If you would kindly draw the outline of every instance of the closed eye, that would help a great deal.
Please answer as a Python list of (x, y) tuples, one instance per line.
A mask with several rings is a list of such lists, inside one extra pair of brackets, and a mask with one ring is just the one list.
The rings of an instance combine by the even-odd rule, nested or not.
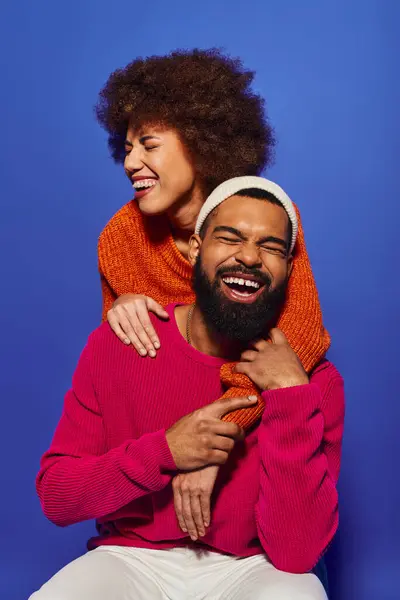
[(287, 255), (287, 251), (282, 248), (275, 247), (269, 246), (261, 246), (262, 249), (272, 253), (282, 255), (280, 256), (286, 257)]
[(217, 239), (227, 243), (237, 243), (241, 241), (240, 239), (236, 238), (231, 238), (222, 236), (218, 236), (218, 238)]

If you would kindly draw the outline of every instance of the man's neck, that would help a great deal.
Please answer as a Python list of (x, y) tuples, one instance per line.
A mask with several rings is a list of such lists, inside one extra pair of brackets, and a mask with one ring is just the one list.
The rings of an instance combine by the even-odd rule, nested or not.
[[(194, 308), (189, 326), (190, 336), (190, 342), (193, 347), (204, 354), (225, 359), (228, 361), (235, 361), (239, 359), (241, 353), (244, 349), (243, 344), (236, 344), (231, 341), (223, 339), (208, 328), (198, 307)], [(175, 311), (175, 316), (178, 328), (182, 336), (187, 339), (187, 325), (189, 316), (189, 312), (191, 307), (187, 306), (178, 306)]]

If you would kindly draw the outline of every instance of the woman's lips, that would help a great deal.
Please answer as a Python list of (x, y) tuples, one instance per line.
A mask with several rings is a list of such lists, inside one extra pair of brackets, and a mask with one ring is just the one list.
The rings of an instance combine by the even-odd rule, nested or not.
[(140, 199), (145, 196), (149, 194), (151, 192), (157, 187), (158, 183), (156, 183), (156, 184), (150, 187), (148, 187), (136, 190), (135, 188), (135, 199)]

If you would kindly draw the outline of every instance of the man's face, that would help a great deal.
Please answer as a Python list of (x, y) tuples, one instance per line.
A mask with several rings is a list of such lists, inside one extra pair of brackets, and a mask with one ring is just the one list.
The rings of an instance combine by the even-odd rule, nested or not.
[(291, 258), (288, 253), (288, 241), (289, 219), (284, 209), (265, 200), (234, 196), (221, 204), (210, 216), (204, 239), (192, 242), (198, 259), (194, 265), (194, 288), (198, 305), (208, 325), (225, 338), (242, 342), (248, 342), (262, 335), (274, 324), (283, 305), (287, 283), (291, 268)]

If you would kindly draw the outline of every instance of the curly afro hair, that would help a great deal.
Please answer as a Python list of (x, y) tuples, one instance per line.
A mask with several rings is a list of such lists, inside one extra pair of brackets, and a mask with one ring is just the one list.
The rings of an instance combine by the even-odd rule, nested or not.
[(221, 182), (239, 175), (257, 175), (273, 161), (274, 135), (265, 113), (263, 99), (250, 88), (255, 74), (244, 68), (241, 61), (224, 55), (217, 49), (201, 50), (195, 49), (190, 51), (176, 51), (166, 56), (154, 56), (135, 60), (125, 67), (112, 73), (100, 94), (95, 110), (98, 122), (109, 133), (109, 147), (114, 161), (122, 163), (125, 157), (125, 136), (130, 123), (138, 130), (144, 124), (159, 124), (176, 129), (191, 156), (206, 192), (210, 193)]

